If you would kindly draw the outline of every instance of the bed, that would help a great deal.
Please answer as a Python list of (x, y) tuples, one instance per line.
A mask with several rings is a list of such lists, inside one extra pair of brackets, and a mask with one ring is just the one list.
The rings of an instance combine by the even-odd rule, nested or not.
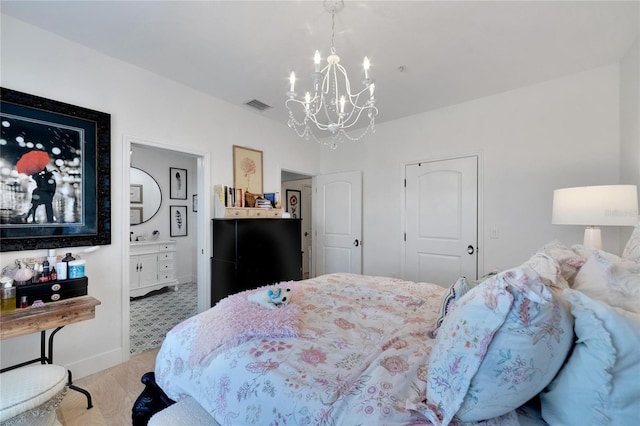
[(207, 417), (209, 424), (232, 425), (467, 425), (640, 424), (640, 352), (640, 232), (636, 229), (622, 257), (581, 246), (567, 247), (557, 242), (548, 243), (523, 264), (473, 283), (462, 277), (448, 288), (391, 278), (338, 273), (296, 282), (282, 282), (268, 288), (290, 289), (290, 302), (272, 310), (251, 302), (249, 295), (267, 290), (263, 287), (229, 296), (211, 309), (184, 321), (169, 332), (157, 356), (155, 371), (142, 379), (148, 386), (133, 407), (134, 426), (145, 424), (162, 425), (161, 415), (172, 408), (185, 425), (195, 422), (188, 417), (197, 414)]

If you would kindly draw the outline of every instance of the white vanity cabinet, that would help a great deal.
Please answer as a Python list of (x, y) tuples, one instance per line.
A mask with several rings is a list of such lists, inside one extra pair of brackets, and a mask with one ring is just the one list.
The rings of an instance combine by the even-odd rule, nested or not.
[(176, 243), (172, 241), (145, 241), (141, 242), (135, 242), (130, 244), (130, 297), (136, 297), (144, 295), (152, 291), (168, 286), (173, 286), (177, 289), (178, 282), (176, 278), (175, 257), (176, 247)]

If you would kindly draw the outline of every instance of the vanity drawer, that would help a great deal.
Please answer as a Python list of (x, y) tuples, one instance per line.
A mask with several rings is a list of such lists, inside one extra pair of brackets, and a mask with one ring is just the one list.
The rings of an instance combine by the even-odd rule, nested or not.
[(158, 255), (158, 260), (161, 262), (167, 260), (172, 261), (173, 263), (174, 257), (174, 253), (173, 251), (171, 252), (160, 252)]
[(159, 273), (163, 273), (163, 271), (173, 270), (175, 268), (175, 264), (173, 260), (160, 260), (158, 265), (158, 269)]
[(158, 251), (161, 252), (171, 252), (175, 251), (175, 243), (161, 243), (163, 244), (159, 244)]
[(175, 280), (175, 270), (168, 270), (166, 271), (160, 271), (159, 274), (159, 281), (163, 282), (164, 281), (171, 281)]

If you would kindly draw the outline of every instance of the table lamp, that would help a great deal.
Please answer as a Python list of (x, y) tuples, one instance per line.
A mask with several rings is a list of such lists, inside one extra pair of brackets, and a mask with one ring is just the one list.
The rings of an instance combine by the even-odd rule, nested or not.
[(599, 226), (635, 226), (639, 219), (638, 212), (638, 200), (637, 187), (633, 185), (602, 185), (556, 189), (553, 194), (552, 223), (563, 225), (582, 225), (586, 226), (583, 245), (587, 247), (601, 249), (601, 232)]

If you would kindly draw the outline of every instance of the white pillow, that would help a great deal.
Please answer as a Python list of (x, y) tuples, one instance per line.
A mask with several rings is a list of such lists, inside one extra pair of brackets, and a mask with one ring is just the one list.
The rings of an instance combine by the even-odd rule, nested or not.
[(587, 247), (579, 244), (572, 246), (573, 251), (578, 255), (584, 259), (584, 262), (591, 257), (595, 256), (599, 256), (607, 259), (611, 261), (617, 261), (622, 259), (619, 256), (599, 249)]
[[(542, 252), (538, 252), (529, 259), (524, 264), (532, 268), (538, 275), (544, 284), (553, 287), (557, 287), (561, 289), (568, 288), (570, 287), (560, 270), (559, 263), (549, 255)], [(581, 264), (585, 262), (581, 258)], [(574, 277), (575, 272), (570, 276)]]
[(629, 260), (632, 260), (636, 262), (640, 262), (640, 221), (635, 227), (628, 241), (627, 242), (622, 254), (622, 258)]
[(607, 305), (575, 290), (565, 290), (564, 294), (571, 306), (575, 321), (576, 344), (567, 362), (545, 392), (541, 393), (542, 416), (546, 422), (552, 425), (640, 425), (640, 315)]
[(616, 259), (609, 255), (604, 256), (599, 252), (592, 252), (590, 256), (575, 277), (572, 288), (580, 291), (597, 300), (602, 301), (609, 305), (640, 314), (640, 263), (629, 260)]
[[(427, 397), (424, 415), (435, 425), (447, 425), (455, 417), (461, 422), (478, 421), (500, 416), (520, 406), (540, 392), (551, 381), (565, 361), (573, 340), (572, 319), (567, 307), (543, 282), (539, 275), (526, 263), (519, 267), (503, 272), (473, 288), (454, 304), (442, 323), (431, 353), (427, 378)], [(547, 258), (552, 265), (557, 265), (552, 259)]]
[[(580, 269), (584, 262), (584, 260), (580, 254), (558, 241), (555, 240), (541, 247), (537, 254), (540, 255), (544, 254), (550, 257), (558, 263), (560, 276), (570, 284), (578, 270)], [(557, 280), (556, 285), (563, 288), (567, 288), (565, 284), (562, 280)]]

